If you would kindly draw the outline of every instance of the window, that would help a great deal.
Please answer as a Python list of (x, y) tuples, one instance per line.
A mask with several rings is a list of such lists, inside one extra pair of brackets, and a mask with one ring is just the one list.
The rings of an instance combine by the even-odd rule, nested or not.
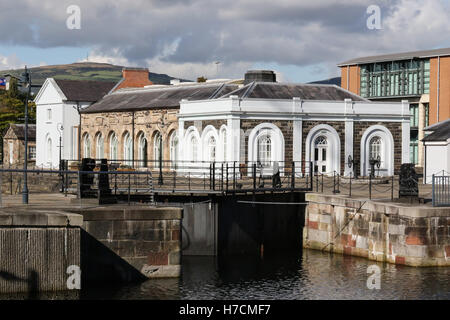
[(162, 137), (160, 133), (159, 132), (155, 134), (154, 141), (154, 149), (153, 147), (154, 153), (154, 159), (156, 163), (156, 167), (159, 168), (160, 160), (162, 161), (163, 160), (163, 156), (162, 151), (163, 153), (162, 146)]
[(117, 160), (118, 158), (118, 140), (116, 135), (113, 132), (110, 138), (110, 160)]
[(129, 166), (132, 166), (133, 155), (132, 152), (133, 152), (132, 139), (129, 133), (126, 133), (125, 137), (124, 138), (124, 156), (125, 164)]
[(103, 137), (101, 133), (100, 132), (97, 136), (96, 143), (96, 158), (99, 159), (103, 159), (104, 157), (104, 141)]
[(429, 126), (429, 105), (428, 103), (424, 103), (425, 119), (425, 127)]
[(52, 109), (47, 109), (47, 121), (51, 121), (52, 119)]
[(223, 161), (227, 161), (227, 133), (226, 129), (222, 129), (221, 134), (222, 143), (223, 153)]
[(410, 133), (410, 163), (418, 164), (418, 130), (411, 130)]
[(216, 159), (216, 141), (214, 137), (212, 136), (211, 136), (208, 141), (208, 160), (212, 162), (214, 162)]
[(429, 93), (429, 81), (430, 73), (429, 60), (407, 60), (403, 61), (377, 63), (362, 65), (360, 69), (360, 94), (364, 97), (380, 97), (406, 95), (419, 95), (423, 93)]
[(52, 163), (52, 140), (53, 139), (49, 138), (47, 140), (47, 161), (48, 163)]
[(91, 140), (89, 135), (87, 134), (86, 133), (84, 140), (84, 158), (90, 158), (91, 156)]
[(172, 168), (176, 168), (178, 159), (178, 139), (177, 132), (175, 131), (171, 134), (170, 139), (170, 159), (172, 163)]
[(419, 109), (418, 104), (411, 104), (410, 107), (410, 112), (411, 116), (410, 121), (410, 126), (413, 127), (418, 127), (419, 123)]
[(192, 136), (190, 141), (191, 147), (191, 151), (190, 149), (191, 155), (191, 160), (193, 161), (197, 161), (198, 146), (198, 142), (196, 137), (194, 136)]
[(29, 155), (29, 159), (31, 160), (35, 160), (36, 158), (36, 147), (34, 146), (29, 146), (29, 152), (28, 150)]
[(138, 153), (139, 165), (142, 167), (146, 167), (148, 166), (147, 161), (148, 163), (148, 153), (147, 151), (148, 147), (147, 140), (145, 137), (144, 133), (142, 133), (139, 137), (139, 144)]
[(369, 160), (372, 159), (381, 159), (381, 147), (382, 141), (381, 143), (381, 138), (377, 136), (375, 136), (370, 140), (369, 147)]
[(263, 167), (268, 167), (271, 165), (272, 155), (272, 150), (271, 137), (267, 135), (263, 136), (258, 139), (258, 163)]
[(14, 146), (13, 142), (9, 142), (9, 163), (12, 164), (13, 164), (14, 158)]

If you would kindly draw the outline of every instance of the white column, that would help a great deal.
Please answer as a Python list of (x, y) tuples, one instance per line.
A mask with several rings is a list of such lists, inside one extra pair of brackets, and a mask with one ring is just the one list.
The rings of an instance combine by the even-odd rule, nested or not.
[(350, 99), (344, 99), (345, 117), (345, 148), (344, 153), (345, 151), (344, 160), (344, 175), (349, 176), (353, 171), (353, 167), (349, 169), (348, 163), (349, 155), (353, 160), (354, 156), (353, 150), (354, 140), (354, 129), (353, 116), (354, 112), (353, 103)]
[[(300, 174), (301, 172), (301, 166), (302, 157), (302, 119), (300, 118), (294, 118), (293, 125), (293, 160), (295, 163), (295, 169), (296, 173)], [(305, 166), (306, 170), (308, 167), (306, 164)]]
[(184, 135), (184, 120), (179, 118), (178, 122), (178, 150), (179, 160), (187, 160), (187, 155), (184, 154), (184, 146), (186, 143)]
[(402, 115), (405, 116), (409, 116), (403, 119), (402, 122), (402, 152), (401, 163), (409, 163), (410, 161), (410, 121), (409, 117), (410, 113), (409, 106), (409, 102), (406, 100), (402, 100)]
[(227, 119), (227, 128), (228, 128), (227, 132), (228, 136), (227, 142), (228, 152), (227, 150), (228, 157), (228, 161), (232, 162), (236, 161), (238, 163), (240, 159), (240, 117), (231, 117)]

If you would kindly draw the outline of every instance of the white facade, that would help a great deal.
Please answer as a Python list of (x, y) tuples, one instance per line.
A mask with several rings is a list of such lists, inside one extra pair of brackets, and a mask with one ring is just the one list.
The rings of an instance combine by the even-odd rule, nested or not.
[[(66, 97), (53, 78), (47, 78), (35, 99), (36, 107), (36, 166), (46, 168), (59, 168), (59, 160), (60, 136), (62, 136), (61, 151), (61, 158), (67, 160), (74, 160), (78, 159), (78, 129), (80, 122), (79, 114), (76, 107), (84, 108), (90, 105), (92, 102), (80, 102), (68, 101)], [(59, 130), (62, 126), (63, 130)]]
[(424, 170), (425, 183), (430, 184), (432, 183), (432, 176), (433, 174), (441, 176), (448, 176), (450, 172), (450, 138), (445, 141), (428, 141), (424, 142), (425, 154), (425, 172)]
[[(286, 120), (292, 122), (292, 156), (294, 162), (313, 161), (319, 172), (325, 173), (342, 170), (341, 150), (345, 151), (344, 158), (353, 157), (354, 139), (354, 124), (358, 122), (366, 122), (374, 124), (365, 129), (360, 147), (361, 158), (360, 175), (369, 175), (369, 160), (373, 154), (380, 157), (381, 165), (376, 174), (383, 175), (394, 175), (394, 136), (383, 123), (397, 123), (401, 130), (401, 163), (409, 163), (409, 135), (410, 114), (408, 102), (376, 102), (344, 100), (346, 101), (336, 101), (302, 100), (298, 98), (280, 100), (247, 98), (241, 99), (236, 96), (231, 96), (227, 98), (199, 101), (182, 100), (180, 104), (179, 121), (180, 152), (181, 158), (199, 161), (211, 161), (211, 145), (210, 137), (214, 137), (215, 141), (221, 141), (219, 135), (221, 130), (226, 130), (226, 159), (220, 156), (223, 152), (216, 151), (216, 161), (239, 162), (246, 161), (250, 162), (262, 159), (279, 162), (285, 161), (285, 142), (286, 138), (278, 127), (270, 121)], [(185, 128), (184, 122), (200, 121), (227, 120), (227, 125), (220, 128), (209, 126), (199, 132), (196, 126)], [(344, 139), (340, 139), (338, 134), (334, 128), (326, 124), (328, 122), (341, 122), (345, 124)], [(240, 129), (242, 120), (258, 120), (258, 125), (246, 132)], [(304, 132), (302, 126), (304, 121), (314, 121), (318, 124), (308, 132)], [(349, 175), (352, 170), (345, 164), (344, 174)], [(248, 145), (243, 144), (245, 136), (248, 136)], [(301, 171), (299, 163), (296, 173)], [(217, 144), (218, 150), (223, 147)], [(271, 168), (266, 168), (269, 174)], [(319, 156), (317, 150), (321, 150)], [(247, 155), (245, 160), (245, 150)]]

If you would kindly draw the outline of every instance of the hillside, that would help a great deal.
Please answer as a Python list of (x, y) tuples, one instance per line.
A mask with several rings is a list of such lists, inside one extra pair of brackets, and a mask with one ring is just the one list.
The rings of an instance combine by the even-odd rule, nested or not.
[(313, 84), (329, 84), (334, 85), (341, 86), (341, 78), (339, 77), (334, 77), (336, 78), (325, 79), (327, 80), (323, 80), (311, 82), (309, 83)]
[[(122, 76), (122, 70), (123, 66), (119, 66), (103, 63), (83, 62), (81, 63), (77, 63), (62, 65), (54, 65), (30, 68), (32, 79), (34, 85), (42, 85), (46, 78), (52, 77), (56, 79), (81, 80), (113, 81), (119, 81)], [(155, 84), (169, 84), (171, 79), (176, 79), (165, 74), (159, 74), (150, 72), (149, 79)], [(10, 74), (17, 76), (22, 74), (24, 70), (22, 69), (15, 70), (6, 70), (0, 71), (0, 75), (6, 74)]]

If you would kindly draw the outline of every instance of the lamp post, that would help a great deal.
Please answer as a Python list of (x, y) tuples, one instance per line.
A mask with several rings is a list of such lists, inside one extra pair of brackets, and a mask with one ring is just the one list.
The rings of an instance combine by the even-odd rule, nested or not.
[(27, 90), (25, 104), (25, 128), (24, 137), (25, 141), (24, 164), (24, 180), (22, 196), (22, 204), (28, 204), (29, 193), (28, 189), (27, 176), (28, 152), (28, 101), (31, 91), (31, 77), (29, 71), (25, 65), (25, 70), (23, 74), (22, 73), (23, 79), (21, 83), (27, 86)]
[[(61, 167), (62, 153), (62, 135), (64, 128), (62, 124), (60, 123), (57, 124), (57, 129), (59, 133), (59, 170), (61, 171)], [(61, 176), (61, 172), (60, 173)]]

